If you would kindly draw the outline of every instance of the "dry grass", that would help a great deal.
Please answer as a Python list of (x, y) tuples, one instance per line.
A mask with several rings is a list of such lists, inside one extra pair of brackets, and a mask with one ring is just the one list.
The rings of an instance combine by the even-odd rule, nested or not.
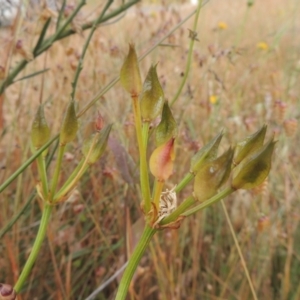
[[(199, 41), (195, 45), (192, 67), (183, 93), (173, 107), (180, 129), (177, 146), (176, 171), (167, 185), (175, 185), (189, 169), (189, 161), (194, 152), (224, 127), (226, 131), (223, 149), (266, 123), (278, 139), (277, 149), (270, 177), (261, 188), (251, 192), (239, 191), (225, 201), (259, 299), (300, 299), (300, 254), (299, 203), (300, 137), (298, 129), (290, 137), (290, 133), (300, 116), (300, 62), (299, 54), (300, 8), (297, 0), (282, 1), (278, 0), (258, 1), (249, 9), (244, 1), (210, 1), (201, 12), (198, 30)], [(27, 286), (30, 291), (23, 294), (21, 299), (83, 299), (108, 278), (124, 263), (142, 226), (135, 164), (138, 159), (129, 98), (118, 84), (110, 90), (81, 119), (81, 129), (76, 142), (69, 146), (63, 165), (62, 182), (80, 159), (80, 149), (90, 122), (99, 110), (107, 123), (114, 122), (114, 128), (107, 153), (85, 176), (73, 197), (55, 209), (48, 235)], [(253, 299), (221, 207), (218, 204), (184, 221), (179, 231), (163, 231), (156, 236), (147, 255), (142, 261), (131, 290), (132, 299)], [(42, 86), (42, 75), (14, 84), (5, 93), (3, 133), (1, 137), (0, 163), (1, 167), (0, 177), (2, 182), (30, 156), (29, 133), (32, 119), (41, 97), (46, 104), (46, 113), (54, 135), (58, 132), (63, 113), (71, 91), (71, 83), (84, 39), (79, 36), (73, 36), (58, 43), (45, 55), (30, 63), (22, 76), (48, 67)], [(131, 10), (118, 22), (98, 29), (90, 45), (78, 85), (76, 98), (80, 109), (101, 89), (118, 75), (129, 42), (135, 42), (138, 53), (142, 54), (195, 8), (189, 5), (160, 6), (142, 4)], [(40, 216), (39, 200), (35, 200), (0, 243), (0, 282), (14, 283), (35, 238)], [(180, 84), (185, 67), (189, 42), (187, 29), (192, 27), (192, 20), (180, 28), (140, 63), (144, 77), (151, 63), (159, 62), (158, 71), (167, 98), (171, 100)], [(0, 228), (26, 203), (36, 184), (36, 168), (33, 164), (1, 194)], [(9, 42), (9, 31), (0, 31), (0, 65), (4, 65)], [(96, 299), (112, 299), (119, 281), (114, 281)], [(34, 40), (30, 29), (20, 31), (19, 38), (29, 47)], [(178, 196), (180, 200), (192, 193), (191, 185)], [(21, 57), (13, 55), (12, 66)]]

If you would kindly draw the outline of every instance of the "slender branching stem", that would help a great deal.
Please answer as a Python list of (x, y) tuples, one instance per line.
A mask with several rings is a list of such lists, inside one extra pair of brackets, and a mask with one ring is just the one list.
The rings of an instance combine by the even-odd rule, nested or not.
[(45, 206), (42, 215), (40, 226), (34, 243), (31, 252), (21, 273), (14, 287), (15, 291), (18, 293), (20, 292), (24, 284), (30, 273), (39, 253), (41, 246), (46, 234), (47, 226), (49, 222), (52, 210), (52, 206), (48, 204), (45, 204)]
[(222, 191), (217, 194), (208, 200), (207, 200), (200, 204), (184, 212), (182, 215), (183, 216), (187, 217), (203, 209), (208, 207), (226, 197), (235, 191), (235, 190), (230, 187), (227, 187)]
[(82, 64), (88, 47), (90, 43), (92, 37), (94, 33), (97, 28), (97, 24), (99, 24), (104, 16), (106, 12), (113, 2), (113, 0), (109, 0), (102, 11), (98, 18), (94, 21), (92, 28), (84, 45), (83, 48), (79, 61), (75, 74), (74, 79), (72, 83), (72, 87), (71, 98), (73, 101), (75, 98), (75, 94), (78, 81), (80, 73), (83, 68)]

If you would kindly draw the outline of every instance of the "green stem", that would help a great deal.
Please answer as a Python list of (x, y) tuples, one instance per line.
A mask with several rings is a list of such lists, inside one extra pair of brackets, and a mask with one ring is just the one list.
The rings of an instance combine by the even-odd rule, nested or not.
[(132, 101), (135, 121), (136, 133), (138, 142), (140, 161), (140, 177), (142, 196), (144, 204), (144, 206), (146, 214), (150, 211), (151, 207), (151, 201), (150, 190), (148, 170), (146, 151), (143, 140), (142, 128), (141, 115), (139, 101), (138, 97), (134, 96), (132, 96)]
[(176, 193), (180, 192), (194, 177), (195, 175), (192, 173), (190, 172), (185, 175), (185, 176), (176, 187), (175, 190)]
[(187, 217), (217, 202), (226, 197), (230, 194), (234, 192), (235, 190), (230, 187), (227, 187), (222, 191), (214, 196), (208, 200), (198, 205), (187, 211), (180, 215)]
[(161, 225), (165, 225), (176, 221), (180, 215), (182, 215), (186, 210), (197, 202), (197, 200), (195, 200), (193, 196), (190, 196), (181, 203), (174, 212), (173, 212), (168, 216), (162, 220), (159, 224)]
[(0, 193), (8, 186), (9, 186), (11, 182), (29, 166), (42, 152), (50, 146), (52, 142), (58, 138), (58, 135), (56, 136), (50, 140), (43, 146), (33, 155), (18, 169), (0, 186)]
[[(178, 90), (171, 102), (170, 102), (172, 106), (175, 102), (176, 102), (182, 91), (183, 87), (184, 87), (189, 73), (192, 60), (194, 43), (196, 38), (191, 37), (189, 48), (188, 56), (187, 61), (186, 68), (184, 74), (184, 76), (182, 80)], [(193, 32), (195, 32), (196, 34), (197, 25), (200, 12), (202, 6), (202, 2), (203, 1), (199, 0), (198, 7), (197, 5), (196, 13), (193, 26)]]
[(57, 31), (49, 38), (43, 44), (39, 50), (38, 48), (37, 55), (42, 52), (43, 52), (52, 46), (53, 42), (54, 43), (67, 27), (73, 20), (78, 13), (81, 8), (86, 4), (85, 0), (81, 0), (77, 6), (74, 10), (69, 16), (66, 20), (61, 27), (59, 27)]
[(47, 226), (49, 222), (53, 206), (46, 204), (43, 211), (40, 226), (33, 246), (30, 254), (23, 269), (21, 274), (18, 279), (14, 287), (15, 291), (18, 293), (21, 291), (22, 287), (30, 273), (39, 253), (41, 246), (46, 234)]
[(122, 277), (121, 281), (119, 285), (117, 294), (115, 300), (122, 300), (126, 299), (127, 294), (130, 283), (138, 265), (147, 247), (153, 236), (156, 232), (157, 230), (152, 228), (148, 225), (146, 225), (144, 229), (143, 233), (130, 259), (129, 260), (127, 267)]
[(74, 100), (75, 98), (75, 94), (78, 81), (80, 73), (83, 68), (82, 65), (88, 46), (94, 33), (97, 28), (97, 24), (99, 24), (104, 16), (104, 15), (110, 6), (113, 2), (113, 0), (108, 0), (107, 3), (101, 13), (98, 18), (94, 21), (93, 26), (83, 47), (82, 53), (80, 57), (78, 66), (77, 67), (72, 85), (71, 99)]
[(52, 183), (51, 187), (50, 194), (48, 201), (52, 202), (54, 194), (55, 194), (56, 189), (58, 181), (61, 168), (62, 161), (64, 153), (65, 147), (65, 145), (59, 145), (58, 155), (55, 170), (53, 176)]
[(55, 194), (54, 199), (58, 199), (67, 192), (67, 189), (70, 184), (74, 179), (77, 175), (78, 173), (81, 169), (84, 163), (85, 159), (86, 158), (82, 158), (81, 160), (71, 174), (57, 193)]
[(149, 131), (150, 123), (148, 122), (144, 122), (142, 126), (142, 137), (144, 148), (144, 150), (145, 148), (147, 153), (147, 149), (148, 141)]
[(45, 200), (48, 194), (48, 185), (46, 169), (45, 162), (45, 158), (42, 153), (40, 156), (38, 156), (37, 160), (39, 175), (42, 185), (43, 197)]

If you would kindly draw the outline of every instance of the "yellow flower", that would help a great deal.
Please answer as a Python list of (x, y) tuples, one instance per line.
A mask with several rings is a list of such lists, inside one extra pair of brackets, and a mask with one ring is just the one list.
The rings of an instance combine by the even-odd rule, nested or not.
[(227, 23), (223, 22), (219, 22), (218, 24), (218, 28), (221, 30), (223, 30), (227, 29), (228, 26)]
[(260, 42), (258, 43), (257, 43), (256, 47), (258, 48), (256, 49), (264, 50), (265, 51), (269, 49), (269, 47), (267, 43), (265, 42)]
[(218, 97), (215, 95), (211, 95), (209, 98), (210, 103), (212, 104), (216, 104), (218, 100)]

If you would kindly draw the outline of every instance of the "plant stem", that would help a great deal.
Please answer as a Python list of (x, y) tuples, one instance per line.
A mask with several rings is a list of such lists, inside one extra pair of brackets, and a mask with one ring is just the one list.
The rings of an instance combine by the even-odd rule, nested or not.
[(143, 233), (130, 259), (129, 260), (128, 265), (122, 277), (121, 281), (119, 285), (117, 294), (115, 300), (122, 300), (126, 299), (127, 294), (130, 283), (138, 265), (147, 247), (153, 236), (156, 232), (157, 230), (152, 228), (148, 225), (146, 225), (144, 229)]
[[(183, 88), (185, 85), (189, 72), (192, 60), (193, 49), (196, 38), (191, 37), (188, 55), (186, 67), (184, 74), (184, 76), (178, 89), (174, 97), (170, 103), (171, 103), (172, 106), (177, 100), (181, 93)], [(196, 13), (193, 26), (193, 32), (196, 34), (197, 25), (200, 12), (202, 5), (202, 0), (199, 0), (198, 7), (197, 5)]]
[(150, 211), (151, 207), (151, 201), (150, 190), (148, 170), (147, 161), (146, 150), (144, 146), (142, 130), (141, 114), (140, 109), (139, 100), (137, 96), (132, 96), (132, 102), (134, 114), (136, 131), (137, 138), (138, 142), (140, 161), (140, 179), (143, 202), (144, 202), (144, 206), (146, 214)]
[(177, 207), (177, 209), (168, 216), (162, 220), (159, 224), (161, 225), (165, 225), (176, 221), (178, 217), (184, 213), (188, 208), (195, 204), (197, 200), (195, 200), (193, 196), (191, 196), (187, 198)]
[(11, 182), (29, 166), (42, 152), (50, 146), (53, 141), (57, 139), (58, 135), (56, 136), (50, 140), (44, 145), (34, 154), (18, 169), (0, 186), (0, 193), (8, 186), (9, 186)]
[(82, 65), (88, 46), (94, 33), (97, 28), (97, 23), (98, 25), (101, 21), (104, 15), (110, 6), (113, 2), (113, 0), (108, 0), (107, 3), (99, 16), (93, 23), (93, 26), (83, 47), (82, 53), (80, 57), (78, 66), (77, 67), (72, 85), (71, 99), (74, 100), (75, 98), (75, 94), (78, 81), (80, 73), (83, 68)]
[(50, 193), (50, 195), (48, 201), (52, 202), (53, 197), (55, 193), (57, 185), (60, 172), (61, 168), (62, 160), (64, 154), (65, 146), (66, 145), (59, 145), (57, 160), (55, 170), (53, 175), (51, 188)]
[(40, 179), (41, 179), (43, 195), (43, 197), (45, 200), (48, 194), (48, 185), (46, 169), (45, 162), (45, 158), (42, 152), (42, 154), (38, 156), (37, 161), (38, 168), (39, 174)]
[(176, 187), (175, 190), (176, 193), (180, 192), (194, 177), (195, 175), (192, 173), (190, 172), (185, 175), (185, 176)]
[(146, 149), (146, 153), (147, 151), (148, 139), (149, 131), (150, 123), (148, 122), (144, 122), (142, 126), (142, 136), (144, 148)]
[(235, 190), (230, 187), (227, 187), (222, 191), (214, 196), (208, 200), (198, 205), (187, 211), (180, 215), (187, 217), (217, 202), (224, 198), (235, 191)]
[(258, 300), (253, 284), (247, 267), (246, 263), (244, 258), (235, 233), (229, 216), (225, 205), (223, 200), (221, 200), (222, 207), (228, 224), (236, 247), (244, 269), (252, 294), (254, 300)]
[(36, 260), (41, 247), (41, 246), (46, 234), (47, 225), (48, 225), (52, 210), (53, 207), (49, 204), (45, 204), (45, 206), (42, 215), (40, 226), (33, 246), (30, 254), (23, 269), (21, 274), (18, 279), (14, 287), (15, 291), (18, 293), (21, 291), (22, 287), (30, 273), (33, 266)]

